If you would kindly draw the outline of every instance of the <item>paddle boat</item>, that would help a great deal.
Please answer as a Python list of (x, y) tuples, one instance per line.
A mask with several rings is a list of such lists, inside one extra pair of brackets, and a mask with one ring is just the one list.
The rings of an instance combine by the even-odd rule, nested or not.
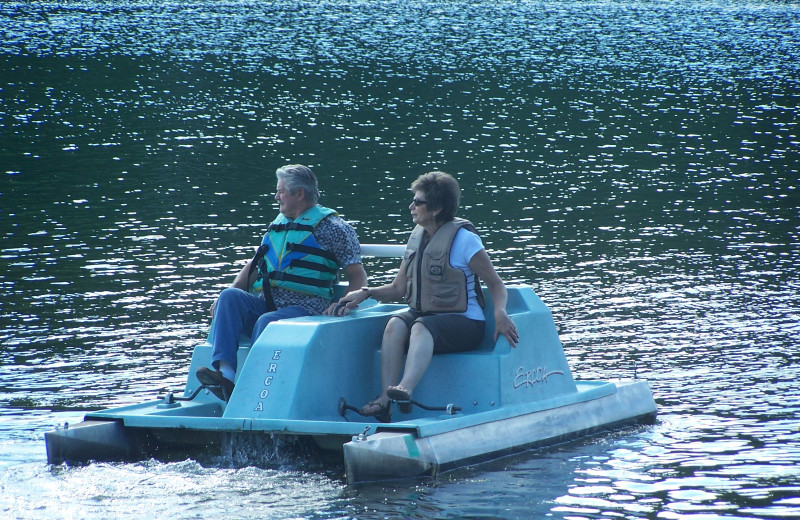
[[(299, 438), (317, 445), (322, 452), (343, 456), (347, 484), (430, 476), (462, 466), (552, 444), (637, 422), (653, 422), (657, 408), (646, 380), (613, 381), (575, 380), (570, 370), (550, 311), (529, 286), (508, 286), (507, 311), (519, 329), (520, 343), (515, 349), (501, 335), (495, 343), (491, 295), (485, 290), (487, 325), (484, 340), (475, 351), (436, 355), (409, 402), (400, 403), (407, 413), (400, 413), (396, 405), (389, 423), (361, 416), (357, 409), (380, 393), (380, 347), (383, 328), (391, 316), (407, 307), (368, 300), (345, 317), (317, 316), (274, 321), (252, 345), (244, 341), (239, 350), (239, 368), (234, 390), (227, 404), (195, 378), (197, 368), (210, 365), (212, 347), (207, 342), (194, 347), (185, 387), (179, 395), (170, 391), (156, 400), (86, 414), (82, 422), (44, 433), (49, 464), (141, 459), (165, 453), (200, 449), (217, 451), (229, 436), (244, 435)], [(402, 257), (403, 245), (363, 245), (363, 256)]]

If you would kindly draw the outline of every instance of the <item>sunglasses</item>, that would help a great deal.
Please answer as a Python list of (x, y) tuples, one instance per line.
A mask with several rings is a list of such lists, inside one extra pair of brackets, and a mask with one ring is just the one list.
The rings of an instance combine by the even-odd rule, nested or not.
[(426, 204), (427, 202), (428, 201), (417, 199), (419, 198), (414, 197), (412, 201), (412, 205), (415, 207)]

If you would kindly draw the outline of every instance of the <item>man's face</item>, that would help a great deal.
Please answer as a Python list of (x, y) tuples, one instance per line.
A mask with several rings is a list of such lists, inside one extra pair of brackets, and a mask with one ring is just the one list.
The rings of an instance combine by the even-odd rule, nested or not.
[(283, 180), (279, 180), (276, 188), (275, 199), (279, 204), (279, 211), (285, 216), (293, 219), (300, 215), (305, 210), (304, 194), (304, 190), (298, 188), (294, 194), (292, 194), (286, 189)]

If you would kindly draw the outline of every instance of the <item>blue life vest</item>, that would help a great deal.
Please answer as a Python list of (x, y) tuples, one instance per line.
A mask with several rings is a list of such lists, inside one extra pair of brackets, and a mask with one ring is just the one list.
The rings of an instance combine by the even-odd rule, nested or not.
[(293, 220), (280, 214), (270, 225), (254, 260), (258, 267), (259, 273), (263, 280), (269, 280), (270, 287), (278, 287), (328, 299), (334, 298), (333, 286), (337, 278), (339, 266), (333, 253), (322, 248), (315, 239), (313, 232), (317, 225), (328, 216), (337, 214), (334, 210), (315, 205)]

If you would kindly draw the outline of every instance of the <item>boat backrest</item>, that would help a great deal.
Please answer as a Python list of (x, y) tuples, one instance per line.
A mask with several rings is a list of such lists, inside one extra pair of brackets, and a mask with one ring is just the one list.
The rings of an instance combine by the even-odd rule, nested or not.
[[(486, 322), (486, 326), (484, 336), (481, 342), (475, 351), (481, 351), (485, 352), (494, 350), (496, 342), (494, 340), (495, 325), (494, 314), (494, 303), (491, 295), (488, 289), (484, 287), (483, 289), (485, 301), (485, 306), (483, 310)], [(506, 309), (509, 316), (513, 318), (516, 315), (526, 312), (529, 308), (526, 302), (524, 301), (519, 292), (513, 291), (509, 291)]]

